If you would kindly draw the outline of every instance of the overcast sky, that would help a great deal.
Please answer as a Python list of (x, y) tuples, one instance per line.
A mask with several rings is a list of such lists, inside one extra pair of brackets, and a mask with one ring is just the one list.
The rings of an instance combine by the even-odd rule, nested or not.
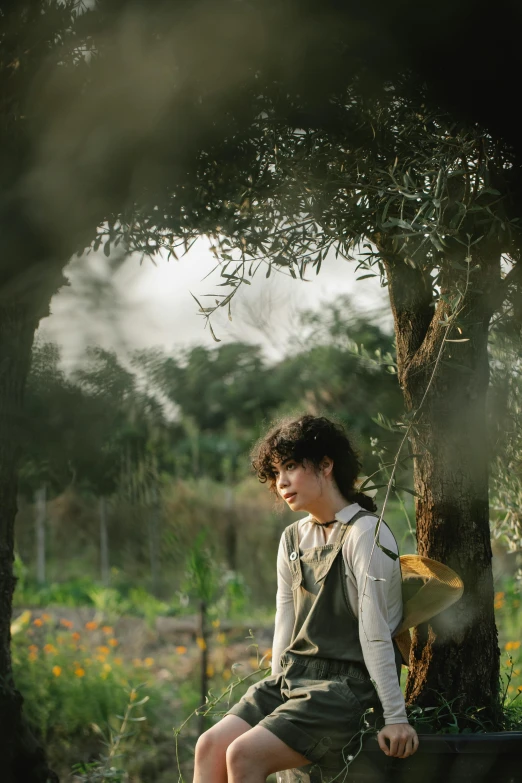
[[(216, 346), (190, 292), (205, 304), (213, 304), (213, 298), (205, 299), (204, 294), (223, 293), (229, 289), (219, 288), (219, 269), (204, 279), (217, 264), (204, 239), (197, 242), (188, 255), (178, 261), (159, 258), (156, 266), (148, 259), (141, 265), (135, 256), (128, 257), (115, 273), (110, 273), (108, 261), (101, 252), (73, 260), (65, 270), (70, 284), (53, 297), (50, 316), (41, 321), (39, 333), (42, 339), (56, 341), (61, 345), (65, 367), (73, 366), (89, 344), (99, 344), (123, 354), (138, 348), (160, 346), (166, 350), (198, 344)], [(299, 310), (325, 307), (341, 294), (350, 294), (357, 309), (373, 314), (390, 330), (392, 321), (386, 288), (380, 288), (378, 277), (356, 282), (355, 264), (332, 255), (323, 262), (319, 277), (310, 269), (309, 282), (292, 279), (288, 274), (274, 273), (267, 280), (262, 268), (249, 286), (244, 284), (232, 302), (233, 321), (229, 322), (224, 309), (213, 315), (212, 324), (217, 336), (224, 340), (241, 340), (260, 343), (269, 359), (277, 359), (284, 355), (287, 342), (296, 329), (296, 317)], [(252, 326), (260, 321), (265, 323), (262, 329)]]

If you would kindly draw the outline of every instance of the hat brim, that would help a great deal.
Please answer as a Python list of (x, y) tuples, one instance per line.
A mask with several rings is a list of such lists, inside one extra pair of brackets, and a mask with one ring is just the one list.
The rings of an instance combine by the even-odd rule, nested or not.
[(410, 641), (409, 629), (428, 621), (452, 605), (461, 598), (464, 590), (464, 585), (457, 573), (447, 566), (432, 559), (416, 555), (403, 555), (400, 559), (403, 583), (410, 579), (421, 580), (423, 583), (410, 599), (405, 602), (403, 609), (403, 619), (393, 635), (406, 663), (409, 657)]

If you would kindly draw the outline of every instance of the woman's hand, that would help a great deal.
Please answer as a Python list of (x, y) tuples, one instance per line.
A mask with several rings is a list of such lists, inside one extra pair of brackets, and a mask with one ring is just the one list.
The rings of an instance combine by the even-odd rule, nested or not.
[[(408, 723), (399, 723), (385, 726), (377, 735), (378, 744), (381, 749), (386, 755), (401, 758), (405, 758), (416, 752), (419, 742), (417, 734), (414, 728)], [(387, 740), (390, 743), (388, 748)]]

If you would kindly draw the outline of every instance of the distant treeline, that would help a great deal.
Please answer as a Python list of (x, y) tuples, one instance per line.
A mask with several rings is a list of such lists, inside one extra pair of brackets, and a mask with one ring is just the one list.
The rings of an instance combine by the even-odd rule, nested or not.
[[(403, 408), (394, 368), (393, 337), (354, 311), (346, 297), (320, 312), (303, 313), (296, 338), (288, 340), (286, 357), (275, 363), (266, 362), (259, 346), (240, 342), (221, 344), (214, 348), (198, 346), (168, 355), (157, 350), (140, 351), (127, 360), (97, 346), (89, 349), (80, 367), (67, 376), (61, 368), (59, 347), (49, 343), (36, 343), (26, 394), (25, 420), (20, 424), (23, 450), (16, 538), (18, 551), (30, 572), (40, 583), (70, 578), (81, 572), (109, 582), (114, 566), (126, 577), (165, 595), (180, 587), (178, 571), (197, 532), (209, 528), (209, 539), (224, 569), (243, 573), (257, 604), (273, 579), (272, 564), (283, 521), (274, 514), (274, 502), (265, 487), (257, 487), (248, 458), (250, 448), (268, 421), (279, 414), (305, 411), (335, 415), (346, 424), (360, 452), (366, 474), (379, 469), (375, 446), (393, 449), (398, 434), (382, 428), (374, 419), (395, 420)], [(269, 576), (264, 577), (267, 562), (271, 563)]]

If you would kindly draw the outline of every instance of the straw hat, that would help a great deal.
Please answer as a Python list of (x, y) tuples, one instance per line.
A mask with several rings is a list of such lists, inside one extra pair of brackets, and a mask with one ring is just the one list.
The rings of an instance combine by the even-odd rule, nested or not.
[(402, 572), (403, 620), (394, 633), (393, 637), (402, 655), (404, 663), (408, 666), (411, 645), (410, 628), (414, 627), (429, 620), (460, 599), (463, 593), (464, 585), (457, 573), (447, 566), (435, 560), (417, 555), (404, 555), (399, 558)]

